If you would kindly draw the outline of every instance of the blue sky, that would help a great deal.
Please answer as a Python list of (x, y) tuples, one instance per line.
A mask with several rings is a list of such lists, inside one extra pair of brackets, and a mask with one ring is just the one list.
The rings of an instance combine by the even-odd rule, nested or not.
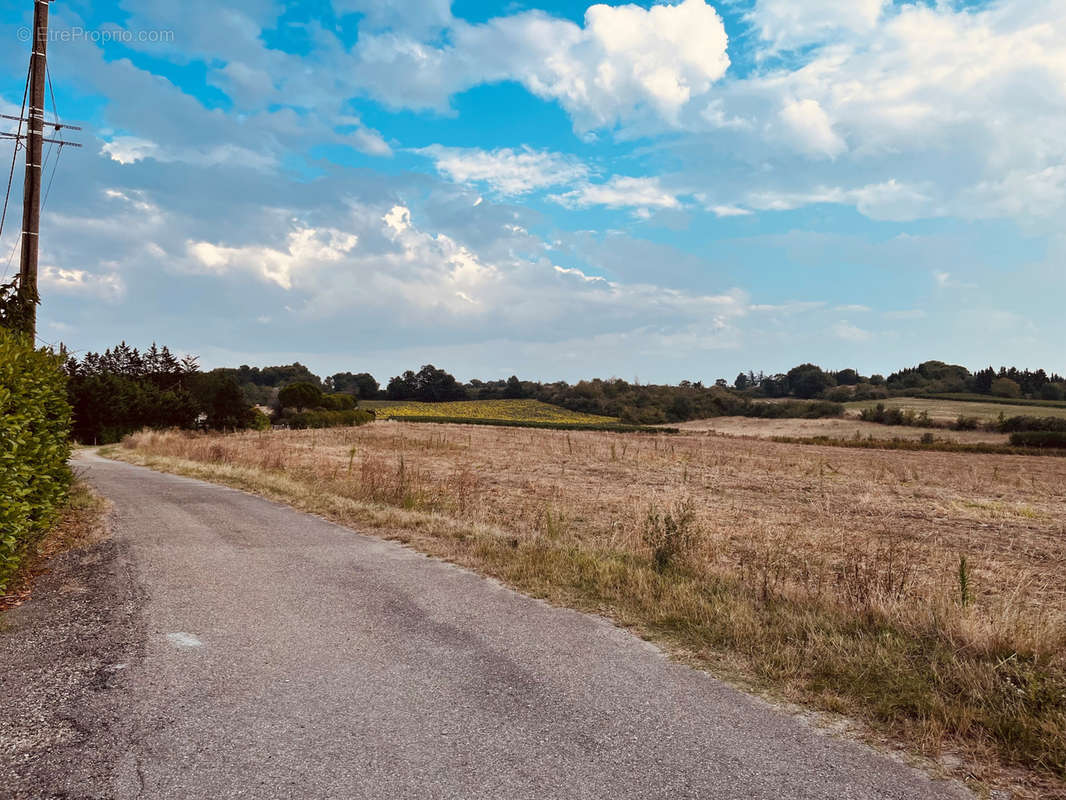
[[(381, 379), (431, 361), (465, 378), (518, 375), (546, 380), (617, 376), (647, 381), (712, 380), (748, 369), (783, 370), (803, 360), (879, 373), (934, 357), (978, 367), (1008, 363), (1065, 372), (1063, 308), (1066, 279), (1066, 7), (1058, 0), (898, 3), (887, 0), (706, 0), (634, 5), (368, 0), (186, 2), (57, 0), (49, 61), (60, 115), (83, 125), (82, 150), (63, 150), (43, 221), (41, 338), (83, 350), (156, 341), (199, 355), (206, 366), (302, 361), (321, 373), (369, 370)], [(21, 103), (32, 2), (0, 11), (2, 77), (0, 107), (13, 114)], [(10, 225), (0, 241), (1, 271), (18, 238)]]

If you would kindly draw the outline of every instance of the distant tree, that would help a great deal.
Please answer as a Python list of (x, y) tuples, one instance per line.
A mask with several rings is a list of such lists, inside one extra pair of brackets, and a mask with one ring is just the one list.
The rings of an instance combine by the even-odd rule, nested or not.
[(787, 374), (789, 389), (795, 396), (806, 399), (816, 397), (835, 384), (834, 378), (819, 367), (809, 363), (796, 366)]
[(856, 370), (848, 368), (835, 373), (835, 378), (838, 385), (845, 386), (854, 386), (861, 382), (861, 377)]
[(773, 398), (782, 397), (786, 397), (789, 393), (789, 380), (787, 375), (780, 374), (763, 377), (759, 385), (761, 391), (764, 396)]
[(416, 376), (413, 371), (409, 370), (404, 372), (401, 376), (395, 376), (389, 382), (386, 393), (387, 398), (394, 401), (414, 399), (417, 391), (417, 385)]
[(737, 375), (734, 385), (737, 390), (744, 391), (748, 389), (751, 384), (748, 374), (742, 372)]
[(991, 385), (991, 394), (995, 396), (1006, 398), (1019, 398), (1022, 394), (1021, 386), (1015, 381), (1009, 378), (997, 378)]
[(504, 392), (504, 397), (510, 399), (518, 399), (525, 397), (525, 392), (521, 382), (514, 374), (507, 380)]
[(186, 355), (180, 362), (182, 371), (188, 374), (194, 374), (199, 372), (200, 370), (198, 362), (198, 357), (193, 355)]
[(670, 421), (680, 422), (692, 419), (693, 415), (693, 404), (690, 398), (683, 395), (677, 395), (674, 398), (669, 409), (668, 414)]
[(886, 381), (884, 376), (880, 374), (875, 374), (870, 377), (869, 382), (871, 385), (877, 387), (885, 385)]
[(240, 386), (233, 375), (212, 372), (196, 376), (192, 383), (192, 392), (203, 414), (205, 414), (207, 427), (218, 430), (244, 429), (252, 426), (256, 420), (253, 407), (248, 403)]
[(1053, 383), (1048, 383), (1040, 389), (1040, 398), (1044, 400), (1061, 401), (1066, 397), (1066, 388), (1063, 384)]
[(282, 408), (295, 408), (299, 411), (309, 408), (316, 408), (321, 404), (323, 395), (320, 389), (315, 385), (304, 382), (298, 382), (287, 385), (279, 391), (278, 400)]
[(412, 399), (424, 402), (441, 402), (465, 399), (467, 395), (466, 391), (451, 374), (430, 364), (422, 367), (418, 373), (408, 371), (390, 380), (387, 391), (387, 397), (391, 400), (399, 400)]
[(416, 376), (417, 384), (417, 399), (426, 402), (439, 402), (459, 400), (466, 398), (465, 391), (452, 375), (432, 365), (424, 365)]
[(349, 372), (335, 374), (326, 380), (331, 391), (351, 394), (361, 399), (370, 400), (376, 397), (380, 387), (376, 379), (369, 373), (362, 373), (354, 374)]
[(975, 393), (984, 394), (989, 394), (992, 390), (992, 385), (998, 376), (996, 372), (991, 366), (980, 371), (973, 376), (972, 381), (972, 388)]

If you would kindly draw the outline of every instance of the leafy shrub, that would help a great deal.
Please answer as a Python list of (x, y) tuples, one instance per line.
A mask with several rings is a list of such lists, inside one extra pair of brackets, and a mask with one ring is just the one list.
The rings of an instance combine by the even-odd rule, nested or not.
[(253, 430), (262, 431), (271, 429), (271, 422), (270, 417), (258, 408), (253, 408), (252, 412), (251, 421), (249, 427)]
[(953, 427), (957, 431), (977, 430), (981, 424), (980, 418), (976, 417), (968, 417), (961, 414), (957, 419)]
[(345, 411), (354, 409), (357, 404), (356, 398), (352, 394), (337, 393), (322, 396), (320, 404), (321, 408), (331, 411)]
[(851, 400), (855, 392), (851, 385), (843, 385), (825, 391), (825, 399), (832, 402), (841, 403), (847, 402)]
[(1007, 398), (1020, 398), (1022, 394), (1021, 386), (1015, 381), (1009, 378), (999, 378), (991, 383), (990, 393), (998, 397)]
[(860, 420), (891, 426), (904, 426), (929, 428), (938, 426), (930, 417), (927, 411), (917, 412), (910, 409), (905, 410), (897, 407), (887, 407), (882, 403), (878, 403), (874, 408), (865, 408), (860, 411)]
[(1014, 416), (1000, 421), (998, 426), (1002, 432), (1008, 433), (1030, 431), (1066, 431), (1066, 418), (1052, 417)]
[(283, 408), (296, 408), (299, 412), (306, 408), (316, 408), (322, 405), (323, 393), (317, 386), (307, 382), (296, 382), (288, 385), (281, 389), (278, 395), (278, 401)]
[(840, 417), (844, 414), (845, 410), (844, 406), (838, 403), (822, 400), (820, 401), (790, 401), (774, 403), (766, 402), (754, 402), (735, 410), (736, 415), (749, 417), (782, 419), (787, 418), (797, 418), (810, 419)]
[(61, 358), (46, 350), (35, 350), (27, 339), (0, 328), (0, 591), (1, 595), (25, 552), (51, 525), (59, 508), (66, 498), (71, 478), (67, 462), (70, 452), (68, 440), (71, 419)]
[(374, 421), (375, 416), (372, 412), (361, 410), (336, 411), (316, 410), (295, 413), (282, 418), (278, 421), (294, 429), (314, 429), (359, 426)]
[(1010, 441), (1012, 445), (1022, 447), (1047, 448), (1066, 448), (1066, 431), (1022, 431), (1011, 434)]

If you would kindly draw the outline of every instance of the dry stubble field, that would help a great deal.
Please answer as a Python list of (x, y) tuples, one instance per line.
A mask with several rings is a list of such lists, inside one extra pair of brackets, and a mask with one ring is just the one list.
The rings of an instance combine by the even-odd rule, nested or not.
[(910, 751), (940, 758), (940, 765), (978, 786), (1011, 786), (1019, 797), (1066, 797), (1066, 459), (822, 448), (697, 434), (657, 436), (380, 422), (362, 428), (217, 435), (143, 432), (111, 453), (138, 463), (230, 483), (411, 544), (427, 552), (470, 566), (552, 601), (608, 614), (689, 660), (732, 680), (781, 699), (862, 720), (865, 734), (901, 743)]

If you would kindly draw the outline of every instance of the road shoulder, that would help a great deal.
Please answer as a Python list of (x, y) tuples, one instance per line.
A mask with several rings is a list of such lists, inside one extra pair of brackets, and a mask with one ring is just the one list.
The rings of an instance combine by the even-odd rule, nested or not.
[(125, 745), (124, 720), (115, 710), (123, 694), (127, 674), (143, 656), (143, 633), (140, 619), (141, 595), (131, 576), (128, 547), (111, 537), (52, 556), (35, 580), (32, 594), (24, 604), (0, 613), (0, 781), (5, 798), (100, 798), (109, 796), (113, 769)]

